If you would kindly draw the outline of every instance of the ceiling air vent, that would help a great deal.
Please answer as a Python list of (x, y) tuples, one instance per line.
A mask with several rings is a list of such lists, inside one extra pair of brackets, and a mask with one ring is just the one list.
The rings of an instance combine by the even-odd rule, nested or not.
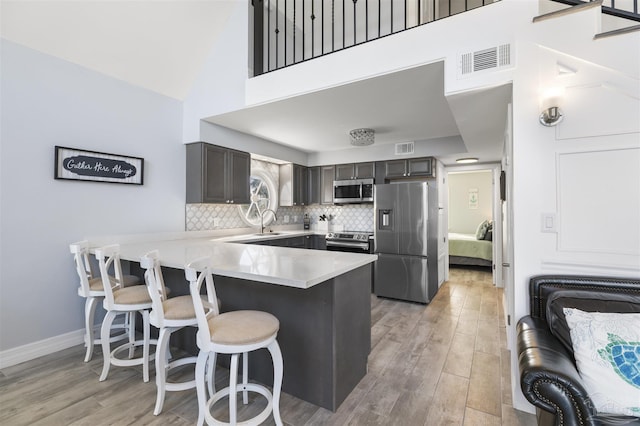
[(506, 44), (498, 46), (473, 52), (465, 53), (460, 55), (459, 66), (459, 76), (467, 76), (473, 73), (506, 67), (511, 65), (511, 44)]
[(413, 154), (414, 152), (414, 142), (408, 142), (404, 143), (399, 143), (395, 144), (395, 155), (402, 155)]

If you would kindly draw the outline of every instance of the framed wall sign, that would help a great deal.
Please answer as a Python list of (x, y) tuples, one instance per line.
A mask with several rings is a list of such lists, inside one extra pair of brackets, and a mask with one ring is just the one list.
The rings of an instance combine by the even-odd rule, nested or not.
[(55, 179), (78, 180), (143, 185), (144, 158), (133, 157), (55, 146)]

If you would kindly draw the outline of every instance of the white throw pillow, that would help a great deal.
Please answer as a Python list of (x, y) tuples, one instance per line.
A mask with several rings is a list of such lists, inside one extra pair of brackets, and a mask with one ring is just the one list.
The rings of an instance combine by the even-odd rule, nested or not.
[(586, 312), (571, 308), (563, 308), (570, 331), (571, 339), (578, 370), (584, 382), (585, 388), (593, 402), (598, 413), (606, 413), (635, 416), (640, 416), (640, 313), (612, 313)]

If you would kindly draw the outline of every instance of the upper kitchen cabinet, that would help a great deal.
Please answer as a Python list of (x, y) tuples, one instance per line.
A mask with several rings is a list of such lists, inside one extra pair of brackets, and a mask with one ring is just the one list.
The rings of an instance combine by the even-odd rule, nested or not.
[(368, 163), (342, 164), (335, 165), (335, 180), (363, 179), (370, 178), (375, 178), (375, 162), (366, 162)]
[(333, 182), (335, 175), (335, 166), (322, 166), (320, 172), (320, 204), (333, 204), (334, 190)]
[(202, 142), (186, 144), (186, 203), (211, 203), (246, 204), (250, 203), (250, 190), (249, 186), (250, 172), (250, 154)]
[(313, 167), (308, 167), (308, 204), (320, 204), (321, 190), (321, 167), (317, 166)]
[(384, 169), (384, 179), (392, 179), (410, 177), (426, 177), (430, 178), (435, 177), (434, 158), (432, 157), (425, 157), (423, 158), (417, 158), (402, 160), (393, 160), (382, 162)]
[(308, 168), (295, 164), (282, 164), (279, 170), (280, 197), (279, 201), (281, 206), (303, 206), (308, 204), (309, 179), (308, 172)]

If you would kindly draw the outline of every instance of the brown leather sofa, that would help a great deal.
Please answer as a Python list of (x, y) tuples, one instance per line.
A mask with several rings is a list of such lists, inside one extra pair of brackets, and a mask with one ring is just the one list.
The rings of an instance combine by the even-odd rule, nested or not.
[(544, 275), (530, 278), (530, 315), (522, 318), (517, 324), (517, 345), (521, 388), (525, 396), (536, 407), (538, 425), (640, 425), (640, 418), (608, 415), (595, 412), (592, 402), (584, 388), (574, 360), (569, 330), (561, 308), (571, 307), (590, 312), (640, 312), (640, 279), (623, 279), (586, 276)]

